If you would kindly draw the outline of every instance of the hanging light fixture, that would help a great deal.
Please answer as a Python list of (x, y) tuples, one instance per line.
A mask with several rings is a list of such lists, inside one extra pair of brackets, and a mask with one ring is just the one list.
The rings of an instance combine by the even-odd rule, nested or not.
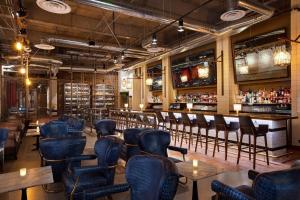
[(291, 60), (291, 56), (289, 52), (287, 51), (285, 46), (280, 46), (282, 47), (277, 47), (273, 56), (274, 56), (274, 64), (277, 66), (285, 66), (290, 64)]
[(156, 33), (153, 33), (152, 38), (152, 45), (157, 45), (157, 38)]
[(118, 60), (117, 62), (117, 58), (118, 57), (114, 56), (113, 61), (114, 64), (117, 64)]
[(19, 51), (23, 50), (24, 46), (22, 42), (18, 41), (17, 40), (14, 46), (17, 51)]
[(201, 78), (208, 78), (209, 76), (209, 68), (207, 67), (202, 66), (198, 68), (198, 77)]
[(178, 30), (177, 28), (178, 32), (184, 32), (184, 30), (183, 19), (181, 19), (183, 18), (179, 19), (178, 24)]
[(146, 79), (146, 85), (148, 86), (152, 86), (153, 84), (153, 79), (150, 77)]
[(121, 59), (124, 60), (125, 58), (125, 54), (123, 50), (121, 54)]
[(181, 75), (180, 77), (182, 83), (183, 81), (183, 83), (188, 81), (188, 79), (187, 75)]
[(26, 69), (23, 67), (22, 68), (21, 67), (19, 71), (21, 74), (25, 74), (26, 73)]

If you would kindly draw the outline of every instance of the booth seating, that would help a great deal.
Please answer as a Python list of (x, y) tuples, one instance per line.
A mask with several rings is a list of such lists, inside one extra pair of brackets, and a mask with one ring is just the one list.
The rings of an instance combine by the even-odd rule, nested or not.
[[(102, 186), (108, 186), (114, 184), (115, 171), (121, 150), (121, 144), (112, 137), (102, 137), (97, 140), (94, 147), (95, 155), (87, 155), (75, 156), (69, 159), (70, 164), (68, 170), (66, 170), (63, 177), (63, 181), (65, 186), (65, 190), (67, 199), (80, 200), (84, 199), (84, 190), (95, 188)], [(84, 160), (91, 160), (97, 158), (97, 166), (87, 166), (81, 167), (80, 162)], [(73, 164), (75, 161), (75, 165)]]
[(104, 187), (94, 188), (89, 190), (85, 190), (85, 200), (94, 200), (101, 197), (109, 196), (116, 193), (124, 192), (130, 190), (131, 200), (173, 200), (176, 194), (179, 179), (177, 169), (174, 163), (165, 157), (149, 155), (139, 155), (131, 158), (128, 162), (126, 168), (126, 175), (127, 183), (108, 186)]
[[(79, 137), (49, 138), (45, 138), (40, 140), (40, 148), (39, 150), (41, 158), (41, 166), (52, 166), (53, 176), (55, 184), (56, 183), (61, 181), (63, 172), (67, 169), (69, 162), (68, 158), (81, 155), (82, 154), (86, 144), (86, 138), (85, 136), (81, 136)], [(76, 166), (76, 162), (71, 163), (75, 166)]]
[(213, 199), (224, 200), (300, 200), (300, 167), (296, 166), (289, 169), (264, 173), (260, 173), (250, 170), (248, 174), (249, 178), (253, 180), (252, 186), (248, 186), (244, 185), (234, 188), (230, 186), (226, 185), (219, 181), (214, 180), (211, 185), (213, 191), (217, 194)]

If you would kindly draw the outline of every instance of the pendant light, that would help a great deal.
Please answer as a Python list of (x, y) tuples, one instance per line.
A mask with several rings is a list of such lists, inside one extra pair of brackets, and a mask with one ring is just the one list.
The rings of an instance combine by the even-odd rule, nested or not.
[(280, 46), (282, 47), (277, 47), (273, 56), (274, 60), (274, 64), (277, 66), (285, 66), (290, 64), (291, 60), (291, 56), (289, 52), (287, 51), (285, 46)]
[(183, 19), (181, 19), (183, 18), (179, 19), (178, 23), (178, 27), (177, 31), (180, 32), (184, 32), (184, 30)]
[(157, 38), (156, 33), (153, 33), (152, 38), (152, 43), (150, 44), (154, 45), (157, 45)]

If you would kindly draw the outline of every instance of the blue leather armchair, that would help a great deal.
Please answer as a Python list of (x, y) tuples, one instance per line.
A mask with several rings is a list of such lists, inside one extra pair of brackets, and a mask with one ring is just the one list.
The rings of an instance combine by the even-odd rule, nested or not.
[(124, 160), (128, 161), (132, 156), (141, 154), (139, 144), (139, 140), (141, 135), (143, 131), (147, 130), (151, 130), (152, 129), (144, 128), (129, 128), (131, 129), (126, 129), (123, 134), (124, 136), (125, 149), (124, 149), (126, 157)]
[(294, 167), (289, 169), (264, 173), (258, 174), (260, 173), (250, 170), (248, 174), (250, 179), (254, 180), (252, 186), (247, 186), (243, 185), (236, 188), (231, 187), (220, 182), (216, 180), (213, 181), (211, 185), (213, 191), (217, 193), (216, 198), (214, 199), (223, 200), (283, 200), (300, 200), (300, 167)]
[(116, 130), (116, 122), (112, 120), (108, 119), (102, 119), (104, 120), (100, 120), (96, 122), (95, 127), (98, 139), (99, 138), (103, 136), (114, 135)]
[[(121, 149), (121, 145), (115, 138), (111, 137), (102, 137), (96, 141), (94, 149), (95, 149), (95, 155), (83, 155), (75, 157), (69, 159), (70, 164), (68, 170), (64, 173), (63, 180), (65, 186), (65, 190), (67, 199), (71, 198), (81, 200), (83, 199), (83, 190), (94, 188), (102, 186), (113, 185), (114, 181), (115, 170), (119, 157)], [(96, 159), (97, 157), (98, 165), (94, 166), (89, 166), (83, 167), (77, 164), (83, 160), (87, 160)]]
[[(185, 160), (185, 156), (187, 153), (187, 149), (173, 146), (170, 146), (170, 142), (171, 138), (170, 137), (170, 133), (166, 131), (151, 129), (153, 130), (149, 130), (143, 131), (140, 137), (139, 144), (141, 151), (148, 154), (164, 156), (164, 157), (168, 157), (168, 156), (167, 151), (168, 149), (174, 151), (180, 152), (183, 156), (183, 160)], [(169, 159), (173, 160), (175, 163), (177, 162), (181, 162), (183, 161), (175, 158), (173, 158), (169, 157)]]
[[(54, 182), (60, 182), (62, 177), (63, 172), (64, 172), (68, 165), (68, 158), (81, 155), (85, 147), (86, 143), (86, 138), (85, 136), (81, 136), (79, 137), (75, 137), (53, 138), (49, 138), (41, 139), (40, 142), (40, 148), (39, 148), (41, 159), (41, 166), (52, 166), (53, 175), (54, 179)], [(72, 163), (75, 164), (77, 163)]]
[(5, 146), (6, 140), (7, 142), (9, 130), (5, 128), (0, 128), (0, 172), (3, 172), (4, 163), (4, 159), (5, 151), (4, 153)]
[(97, 198), (106, 196), (130, 190), (131, 196), (131, 200), (171, 200), (175, 197), (177, 189), (179, 179), (177, 169), (174, 163), (168, 159), (160, 156), (148, 155), (138, 155), (131, 158), (128, 162), (126, 168), (126, 178), (128, 183), (104, 187), (96, 188), (89, 190), (85, 190), (85, 200), (93, 200)]
[(50, 138), (67, 137), (68, 135), (68, 126), (65, 122), (59, 121), (51, 121), (45, 124), (40, 127), (40, 134), (41, 138)]

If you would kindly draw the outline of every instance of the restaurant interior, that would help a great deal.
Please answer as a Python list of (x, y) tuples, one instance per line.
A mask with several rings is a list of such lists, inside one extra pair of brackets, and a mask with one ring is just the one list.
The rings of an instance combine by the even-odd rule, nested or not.
[(75, 0), (0, 0), (0, 200), (65, 200), (130, 200), (207, 200), (300, 200), (300, 53), (300, 0)]

